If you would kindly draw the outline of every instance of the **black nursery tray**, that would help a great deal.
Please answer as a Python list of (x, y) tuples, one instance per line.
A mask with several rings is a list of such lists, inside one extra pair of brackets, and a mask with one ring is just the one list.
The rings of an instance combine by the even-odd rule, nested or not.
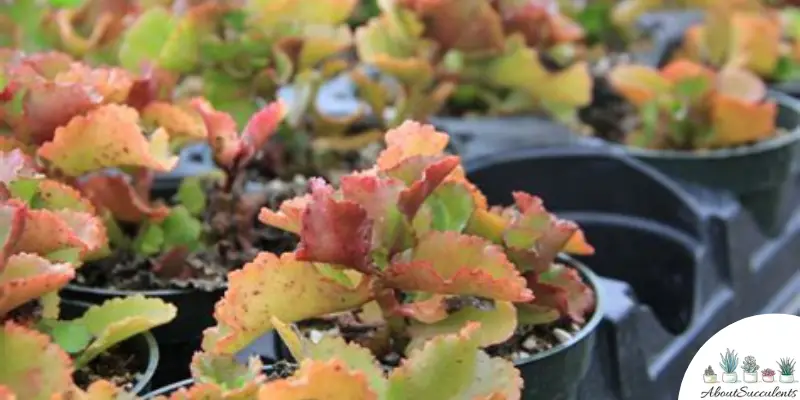
[[(601, 146), (570, 146), (518, 150), (508, 147), (491, 156), (464, 156), (469, 177), (485, 192), (491, 204), (510, 204), (512, 190), (524, 190), (543, 197), (546, 207), (561, 216), (579, 221), (596, 250), (596, 255), (580, 259), (603, 278), (605, 320), (598, 335), (593, 363), (581, 387), (581, 399), (676, 399), (681, 380), (692, 357), (707, 339), (729, 324), (750, 315), (771, 312), (795, 312), (790, 305), (800, 290), (800, 273), (794, 261), (800, 257), (800, 212), (795, 212), (781, 234), (769, 239), (762, 235), (750, 216), (733, 197), (728, 194), (676, 182), (642, 163)], [(797, 205), (800, 200), (800, 177), (795, 177), (793, 190), (787, 203)]]

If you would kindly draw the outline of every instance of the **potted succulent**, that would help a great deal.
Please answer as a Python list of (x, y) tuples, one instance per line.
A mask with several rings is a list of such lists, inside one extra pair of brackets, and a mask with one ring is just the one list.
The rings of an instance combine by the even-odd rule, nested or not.
[[(419, 348), (433, 336), (460, 331), (470, 321), (481, 322), (477, 335), (489, 353), (514, 361), (527, 379), (525, 395), (576, 396), (578, 379), (587, 371), (594, 335), (601, 318), (593, 274), (572, 259), (555, 259), (561, 250), (584, 254), (593, 252), (575, 223), (556, 219), (543, 208), (541, 200), (524, 193), (515, 193), (516, 207), (490, 209), (483, 195), (465, 179), (457, 157), (442, 154), (448, 137), (430, 127), (410, 121), (386, 133), (387, 146), (372, 169), (343, 176), (338, 191), (319, 178), (311, 182), (311, 194), (285, 201), (277, 211), (262, 209), (261, 221), (300, 235), (297, 251), (278, 256), (263, 252), (254, 261), (229, 275), (229, 288), (214, 312), (219, 325), (206, 331), (203, 349), (218, 354), (234, 354), (277, 326), (270, 316), (297, 326), (303, 336), (313, 340), (332, 335), (368, 347), (383, 365), (397, 365), (397, 360)], [(537, 384), (534, 375), (567, 368), (577, 371), (574, 375)], [(310, 301), (304, 306), (292, 292)]]
[[(7, 148), (14, 148), (36, 157), (36, 170), (65, 186), (81, 192), (90, 200), (91, 209), (102, 219), (102, 230), (110, 239), (108, 244), (85, 259), (87, 265), (77, 271), (76, 278), (60, 292), (65, 299), (100, 304), (114, 298), (140, 294), (173, 303), (180, 311), (174, 320), (153, 330), (156, 339), (171, 350), (162, 358), (163, 372), (157, 377), (168, 382), (188, 377), (187, 365), (199, 342), (202, 330), (213, 324), (212, 308), (225, 289), (227, 272), (252, 258), (258, 248), (280, 251), (294, 247), (296, 238), (256, 223), (256, 214), (261, 206), (272, 205), (306, 191), (304, 181), (256, 189), (246, 188), (244, 176), (238, 162), (246, 162), (274, 132), (284, 110), (280, 104), (267, 105), (240, 134), (231, 116), (209, 108), (202, 98), (172, 103), (147, 90), (151, 81), (115, 68), (91, 68), (56, 53), (35, 54), (14, 57), (4, 66), (10, 81), (4, 92), (10, 100), (1, 105), (11, 126), (0, 141)], [(154, 172), (171, 170), (176, 160), (171, 151), (189, 143), (211, 141), (218, 170), (209, 177), (185, 178), (172, 206), (150, 195)], [(28, 197), (33, 199), (49, 195), (50, 187), (26, 188)], [(62, 107), (59, 99), (70, 98), (70, 107)]]
[(738, 376), (736, 372), (738, 365), (739, 361), (738, 356), (733, 350), (727, 349), (725, 354), (720, 354), (721, 357), (720, 366), (723, 372), (722, 381), (726, 383), (734, 383), (738, 381)]
[[(197, 353), (193, 360), (192, 370), (194, 379), (174, 384), (146, 395), (144, 399), (197, 399), (203, 394), (226, 398), (259, 394), (258, 398), (278, 399), (299, 398), (315, 398), (328, 393), (346, 394), (353, 399), (406, 399), (411, 397), (432, 398), (456, 398), (469, 395), (483, 398), (520, 399), (521, 377), (512, 364), (502, 359), (490, 357), (480, 350), (479, 323), (471, 323), (459, 332), (437, 336), (389, 371), (385, 371), (369, 350), (356, 344), (348, 344), (340, 337), (327, 337), (316, 343), (296, 334), (285, 324), (272, 317), (287, 343), (298, 344), (293, 349), (298, 364), (279, 363), (263, 370), (257, 359), (253, 358), (245, 365), (235, 363), (231, 357), (212, 353)], [(446, 375), (450, 378), (448, 386), (432, 382), (430, 376)], [(445, 362), (430, 363), (431, 359)]]
[(775, 371), (769, 368), (768, 368), (761, 370), (762, 377), (762, 381), (765, 382), (769, 383), (774, 382), (775, 372)]
[(786, 358), (781, 358), (778, 362), (779, 369), (780, 373), (779, 380), (782, 383), (790, 383), (794, 382), (794, 377), (795, 365), (796, 363), (794, 359)]
[[(433, 109), (440, 115), (432, 120), (450, 134), (470, 137), (480, 134), (490, 135), (494, 140), (509, 130), (534, 136), (538, 118), (513, 118), (508, 116), (541, 116), (571, 125), (577, 121), (577, 108), (590, 103), (592, 82), (586, 63), (578, 60), (579, 42), (584, 35), (579, 25), (559, 12), (555, 1), (527, 3), (489, 0), (467, 2), (452, 0), (436, 3), (408, 0), (380, 3), (381, 14), (356, 30), (356, 47), (361, 61), (378, 69), (390, 82), (395, 95), (394, 109), (400, 121), (407, 118), (421, 120)], [(554, 124), (539, 122), (549, 129)], [(478, 31), (474, 26), (484, 27)]]
[(705, 383), (716, 383), (718, 378), (717, 375), (711, 366), (709, 365), (705, 371), (704, 372), (703, 379)]
[(758, 372), (759, 366), (756, 362), (755, 357), (751, 356), (746, 356), (742, 364), (742, 369), (744, 373), (743, 378), (744, 382), (749, 383), (756, 383), (758, 380)]
[(792, 167), (793, 147), (800, 135), (794, 117), (800, 109), (794, 101), (780, 94), (768, 93), (762, 80), (746, 69), (730, 65), (718, 71), (686, 60), (677, 60), (659, 70), (641, 65), (619, 65), (609, 73), (609, 82), (631, 107), (627, 118), (620, 119), (618, 130), (597, 130), (595, 134), (609, 141), (624, 144), (623, 150), (674, 177), (735, 193), (767, 234), (774, 234), (781, 230), (781, 203)]
[[(16, 353), (27, 346), (37, 347), (34, 343), (53, 341), (54, 353), (58, 361), (64, 361), (51, 373), (64, 375), (64, 382), (75, 382), (84, 387), (100, 377), (126, 383), (139, 392), (149, 383), (158, 361), (158, 350), (152, 336), (142, 334), (154, 327), (167, 323), (175, 317), (176, 308), (158, 299), (149, 299), (139, 296), (116, 299), (78, 311), (85, 311), (79, 317), (66, 320), (58, 318), (65, 314), (77, 314), (73, 304), (61, 303), (57, 292), (75, 276), (75, 269), (81, 265), (81, 260), (107, 245), (101, 220), (89, 211), (91, 204), (74, 190), (57, 182), (41, 178), (34, 173), (32, 161), (19, 151), (0, 152), (0, 167), (4, 172), (0, 186), (0, 211), (5, 228), (0, 243), (0, 322), (4, 324), (4, 353), (21, 364), (5, 370), (23, 372), (35, 367), (41, 355)], [(12, 386), (15, 391), (41, 390), (37, 388)], [(8, 385), (14, 382), (0, 381), (0, 385)], [(124, 343), (132, 337), (137, 343)], [(20, 379), (12, 373), (7, 379)]]

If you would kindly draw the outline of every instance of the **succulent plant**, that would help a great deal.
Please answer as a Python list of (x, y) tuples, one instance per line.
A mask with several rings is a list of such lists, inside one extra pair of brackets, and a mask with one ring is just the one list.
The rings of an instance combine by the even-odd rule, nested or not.
[(735, 371), (738, 366), (739, 361), (738, 356), (734, 350), (727, 349), (725, 354), (720, 354), (721, 359), (720, 366), (724, 373), (730, 374), (735, 373)]
[(749, 373), (757, 373), (759, 368), (759, 366), (756, 361), (755, 357), (751, 356), (746, 356), (742, 364), (742, 368), (744, 372)]
[(710, 365), (705, 369), (704, 374), (706, 376), (714, 376), (715, 374), (715, 372), (711, 366)]
[(771, 138), (778, 133), (775, 125), (777, 107), (774, 101), (766, 99), (766, 86), (757, 76), (747, 70), (730, 66), (715, 72), (701, 65), (684, 60), (677, 60), (664, 67), (659, 71), (642, 65), (620, 65), (610, 72), (609, 80), (616, 91), (637, 108), (640, 116), (640, 128), (627, 136), (626, 141), (628, 145), (656, 149), (674, 149), (685, 150), (737, 146)]
[(785, 358), (781, 358), (778, 362), (779, 369), (781, 374), (785, 376), (793, 375), (795, 370), (795, 363), (796, 365), (795, 359)]
[(576, 108), (587, 104), (591, 97), (591, 80), (585, 62), (574, 61), (575, 46), (583, 34), (579, 26), (560, 13), (554, 1), (527, 3), (499, 0), (452, 0), (433, 2), (398, 0), (379, 3), (382, 14), (356, 30), (356, 46), (361, 60), (393, 78), (398, 83), (399, 91), (390, 100), (395, 103), (394, 126), (406, 119), (423, 119), (433, 110), (439, 110), (446, 104), (474, 111), (476, 105), (485, 104), (489, 113), (515, 113), (543, 111), (560, 118), (570, 119)]
[(769, 368), (768, 368), (761, 370), (762, 376), (769, 377), (773, 376), (775, 375), (775, 371)]
[(446, 135), (412, 121), (386, 133), (387, 146), (374, 168), (343, 177), (338, 191), (318, 178), (312, 181), (310, 194), (283, 202), (278, 212), (263, 208), (260, 217), (263, 222), (300, 235), (300, 243), (296, 251), (278, 256), (264, 252), (242, 269), (229, 274), (229, 289), (214, 311), (218, 325), (205, 331), (203, 350), (213, 354), (235, 354), (259, 336), (275, 328), (275, 320), (296, 324), (314, 318), (328, 318), (348, 339), (370, 349), (382, 362), (395, 355), (409, 354), (434, 336), (461, 331), (470, 321), (481, 323), (476, 334), (481, 348), (504, 342), (514, 335), (518, 322), (527, 326), (564, 319), (581, 322), (594, 307), (595, 295), (575, 270), (553, 262), (560, 250), (588, 254), (593, 252), (575, 223), (559, 220), (546, 212), (539, 199), (524, 193), (515, 193), (517, 208), (489, 209), (485, 197), (465, 179), (457, 157), (441, 154), (448, 140)]

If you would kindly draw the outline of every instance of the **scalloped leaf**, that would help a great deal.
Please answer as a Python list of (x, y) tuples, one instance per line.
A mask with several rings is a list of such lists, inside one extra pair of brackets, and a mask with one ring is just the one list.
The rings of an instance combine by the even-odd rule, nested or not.
[(93, 94), (91, 87), (80, 85), (58, 85), (53, 82), (36, 82), (26, 86), (25, 91), (20, 93), (23, 114), (14, 128), (17, 137), (26, 143), (41, 144), (53, 139), (53, 135), (59, 127), (65, 125), (75, 117), (98, 107), (102, 102), (102, 98)]
[(61, 393), (55, 393), (50, 400), (133, 400), (136, 398), (132, 395), (128, 395), (109, 381), (103, 380), (92, 382), (85, 392), (77, 387), (74, 387)]
[(79, 248), (84, 255), (100, 250), (107, 244), (107, 238), (105, 226), (101, 220), (93, 214), (65, 209), (56, 211), (41, 209), (27, 211), (24, 231), (15, 246), (16, 252), (29, 252), (44, 255), (67, 248)]
[[(407, 158), (390, 170), (386, 171), (388, 175), (398, 177), (406, 181), (410, 185), (399, 194), (398, 207), (409, 220), (413, 220), (419, 209), (426, 200), (450, 174), (460, 167), (460, 158), (456, 156), (447, 156), (432, 158), (424, 156), (414, 156)], [(417, 167), (424, 167), (418, 173)], [(406, 179), (413, 177), (413, 181)]]
[(147, 331), (153, 328), (167, 323), (174, 319), (177, 313), (176, 307), (157, 298), (146, 298), (141, 295), (128, 296), (130, 297), (112, 299), (91, 307), (78, 319), (79, 323), (83, 324), (96, 339), (75, 359), (75, 366), (83, 366), (111, 347), (131, 337)]
[(80, 192), (73, 187), (58, 181), (49, 179), (45, 179), (38, 182), (38, 195), (37, 204), (44, 208), (52, 210), (70, 210), (92, 214), (96, 214), (96, 210), (89, 199), (85, 198)]
[[(521, 310), (525, 311), (525, 306), (530, 305), (544, 309), (556, 309), (560, 316), (567, 317), (578, 323), (583, 323), (587, 315), (594, 310), (596, 303), (596, 294), (583, 280), (578, 271), (560, 264), (554, 264), (548, 271), (538, 274), (527, 274), (528, 286), (536, 293), (536, 297), (531, 303), (519, 305)], [(536, 311), (531, 309), (527, 312)]]
[(334, 200), (334, 189), (319, 178), (312, 178), (309, 183), (311, 192), (311, 200), (306, 207), (303, 215), (300, 242), (297, 247), (296, 256), (298, 260), (341, 265), (367, 273), (371, 272), (374, 268), (370, 256), (372, 231), (373, 227), (372, 222), (368, 217), (367, 211), (357, 203), (349, 200)]
[(398, 304), (393, 311), (395, 314), (406, 317), (428, 324), (432, 324), (443, 320), (449, 317), (447, 299), (452, 296), (433, 294), (428, 299), (415, 301), (410, 303)]
[(428, 1), (406, 1), (399, 2), (409, 9), (413, 10), (416, 16), (425, 23), (425, 37), (436, 42), (443, 52), (451, 50), (457, 50), (467, 52), (490, 52), (502, 50), (505, 36), (503, 22), (499, 13), (493, 9), (492, 3), (481, 0), (443, 0), (434, 2)]
[(412, 121), (406, 121), (397, 127), (386, 132), (385, 137), (387, 148), (381, 152), (376, 162), (379, 169), (385, 171), (395, 167), (403, 160), (415, 156), (437, 156), (442, 154), (449, 141), (449, 136), (445, 133), (437, 131), (434, 126)]
[(193, 356), (190, 367), (191, 374), (197, 384), (214, 384), (224, 389), (224, 397), (248, 399), (255, 397), (259, 387), (267, 378), (261, 373), (263, 365), (257, 357), (250, 358), (246, 365), (240, 363), (231, 355), (216, 355), (208, 353), (198, 352)]
[(136, 223), (148, 220), (159, 222), (168, 216), (170, 212), (169, 208), (162, 204), (150, 204), (148, 199), (142, 197), (139, 193), (123, 175), (114, 175), (98, 174), (90, 177), (80, 183), (80, 188), (84, 193), (94, 204), (99, 210), (107, 210), (119, 221)]
[[(511, 399), (519, 399), (522, 381), (512, 364), (505, 362), (512, 368), (502, 367), (501, 360), (494, 360), (480, 356), (481, 352), (474, 336), (480, 324), (475, 322), (469, 322), (459, 333), (439, 336), (427, 342), (422, 348), (412, 351), (408, 358), (402, 362), (401, 366), (393, 370), (389, 377), (389, 384), (386, 399), (414, 399), (492, 398), (493, 393), (503, 394), (508, 393)], [(491, 375), (480, 375), (494, 370)], [(448, 376), (446, 380), (439, 379), (444, 376)], [(487, 362), (492, 362), (488, 365), (480, 365)]]
[(113, 104), (109, 104), (91, 111), (84, 116), (76, 116), (65, 126), (57, 128), (53, 141), (46, 143), (39, 148), (38, 155), (50, 161), (56, 167), (69, 176), (78, 176), (105, 168), (114, 167), (139, 166), (159, 171), (169, 171), (177, 165), (178, 157), (168, 154), (168, 136), (164, 130), (155, 131), (149, 142), (138, 126), (139, 116), (133, 108)]
[(467, 294), (508, 301), (522, 302), (531, 300), (533, 295), (515, 267), (507, 258), (502, 248), (480, 237), (449, 232), (431, 231), (420, 239), (410, 255), (398, 255), (387, 269), (385, 278), (391, 286), (410, 291), (422, 291), (441, 294)]
[(261, 387), (259, 394), (259, 399), (301, 400), (311, 399), (344, 400), (378, 400), (378, 395), (370, 389), (362, 372), (349, 370), (342, 361), (332, 360), (328, 362), (308, 361), (302, 362), (297, 372), (290, 378), (269, 382)]
[(58, 85), (89, 85), (93, 90), (93, 94), (101, 96), (104, 104), (115, 103), (123, 103), (127, 99), (134, 82), (133, 77), (128, 71), (119, 68), (91, 67), (87, 65), (79, 63), (72, 63), (67, 70), (59, 72), (52, 80)]
[[(423, 204), (423, 208), (428, 208), (431, 216), (430, 229), (441, 231), (447, 231), (462, 232), (467, 226), (475, 209), (475, 201), (469, 188), (461, 182), (455, 181), (445, 181), (429, 195)], [(415, 216), (415, 228), (417, 228)]]
[(142, 121), (146, 124), (150, 124), (154, 126), (164, 128), (170, 136), (171, 142), (183, 145), (187, 143), (206, 140), (207, 134), (206, 127), (202, 117), (192, 108), (188, 105), (177, 105), (162, 101), (153, 101), (146, 105), (141, 112)]
[(9, 256), (5, 268), (0, 273), (0, 316), (4, 315), (16, 308), (28, 302), (49, 294), (55, 296), (57, 291), (68, 284), (75, 275), (75, 271), (69, 263), (53, 263), (35, 254), (21, 253)]
[(658, 70), (644, 65), (626, 64), (615, 66), (608, 75), (609, 82), (617, 92), (621, 94), (627, 101), (637, 106), (642, 106), (658, 96), (670, 93), (672, 87), (670, 81), (663, 76)]
[(303, 215), (311, 199), (311, 195), (307, 194), (283, 201), (280, 206), (277, 213), (265, 207), (261, 209), (258, 219), (263, 223), (293, 233), (299, 234), (301, 230)]
[(45, 335), (7, 321), (0, 331), (0, 354), (14, 354), (13, 360), (4, 361), (0, 371), (0, 385), (7, 387), (21, 399), (32, 400), (48, 400), (55, 393), (69, 390), (72, 386), (72, 380), (71, 376), (73, 369), (69, 356), (56, 345), (50, 342), (49, 338)]
[(440, 321), (434, 323), (412, 322), (408, 329), (411, 340), (406, 349), (407, 354), (412, 349), (421, 348), (427, 341), (441, 335), (458, 333), (471, 322), (477, 322), (481, 325), (473, 334), (473, 338), (477, 341), (480, 347), (486, 347), (504, 342), (513, 335), (517, 327), (517, 312), (514, 304), (504, 301), (499, 301), (494, 303), (494, 310), (484, 310), (471, 306), (467, 306)]
[(215, 307), (215, 318), (218, 322), (218, 326), (205, 332), (203, 348), (214, 353), (233, 354), (247, 346), (251, 341), (273, 328), (270, 317), (275, 317), (286, 322), (294, 322), (317, 316), (356, 308), (372, 299), (371, 283), (370, 279), (364, 279), (355, 287), (347, 287), (331, 279), (319, 271), (314, 264), (297, 260), (294, 254), (284, 253), (279, 257), (270, 253), (263, 252), (252, 262), (245, 265), (242, 269), (230, 273), (228, 290)]
[(2, 271), (8, 256), (12, 253), (15, 248), (17, 243), (22, 235), (27, 215), (27, 207), (20, 203), (12, 202), (0, 204), (0, 273)]
[(386, 389), (386, 381), (383, 370), (373, 355), (371, 351), (354, 343), (347, 343), (343, 338), (334, 336), (325, 336), (318, 343), (314, 343), (306, 339), (303, 339), (303, 360), (310, 360), (326, 362), (333, 361), (337, 361), (341, 362), (350, 370), (362, 373), (367, 379), (368, 385), (371, 390), (376, 393), (383, 393)]
[(491, 357), (482, 351), (480, 351), (477, 356), (475, 372), (472, 383), (463, 396), (463, 398), (486, 400), (521, 400), (521, 389), (524, 384), (520, 371), (511, 363), (503, 359)]

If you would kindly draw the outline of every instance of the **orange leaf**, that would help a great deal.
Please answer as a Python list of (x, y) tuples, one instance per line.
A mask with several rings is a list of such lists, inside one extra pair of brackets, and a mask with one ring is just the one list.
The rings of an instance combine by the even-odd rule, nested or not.
[(666, 79), (656, 70), (647, 66), (637, 65), (627, 65), (623, 64), (616, 67), (609, 73), (608, 78), (609, 82), (617, 92), (618, 92), (628, 101), (637, 106), (641, 106), (660, 95), (667, 93), (671, 90), (670, 82)]
[(420, 291), (442, 294), (459, 294), (480, 296), (500, 300), (519, 302), (530, 301), (534, 297), (519, 272), (506, 256), (502, 248), (480, 237), (449, 232), (431, 231), (421, 238), (409, 258), (398, 256), (386, 270), (386, 280), (392, 286), (403, 290)]
[(376, 164), (380, 170), (387, 170), (394, 167), (405, 159), (414, 156), (433, 156), (442, 154), (449, 140), (449, 136), (445, 133), (439, 132), (431, 125), (425, 125), (412, 121), (407, 121), (396, 128), (389, 130), (385, 135), (386, 149), (382, 151), (377, 160)]
[(160, 101), (152, 101), (141, 112), (142, 120), (146, 123), (150, 123), (163, 128), (167, 131), (171, 139), (191, 141), (201, 141), (206, 139), (207, 135), (206, 127), (202, 118), (194, 109)]
[(57, 74), (52, 81), (59, 85), (82, 85), (90, 87), (101, 96), (104, 104), (115, 103), (121, 103), (125, 102), (129, 94), (133, 84), (133, 77), (125, 70), (118, 68), (93, 68), (81, 63), (72, 63), (67, 71), (63, 71)]
[(51, 342), (47, 335), (11, 322), (6, 322), (0, 329), (0, 354), (14, 354), (14, 357), (4, 357), (4, 367), (0, 372), (0, 382), (17, 395), (20, 400), (45, 400), (50, 398), (52, 394), (68, 390), (73, 386), (71, 375), (73, 371), (73, 366), (69, 356), (57, 345)]
[(110, 211), (117, 220), (128, 222), (140, 222), (146, 219), (150, 219), (157, 222), (163, 220), (170, 212), (169, 208), (163, 205), (152, 206), (146, 198), (141, 197), (134, 187), (122, 175), (94, 175), (80, 184), (80, 188), (98, 208)]
[(42, 145), (38, 151), (38, 155), (48, 160), (67, 175), (76, 176), (109, 167), (140, 166), (159, 171), (169, 171), (177, 164), (178, 158), (167, 154), (162, 154), (164, 149), (161, 142), (165, 139), (164, 133), (155, 132), (149, 143), (138, 126), (139, 118), (137, 112), (130, 107), (110, 104), (91, 111), (85, 116), (74, 117), (66, 126), (57, 128), (53, 141)]
[(262, 208), (259, 214), (259, 219), (262, 223), (282, 229), (289, 232), (299, 234), (302, 226), (302, 218), (306, 208), (311, 200), (311, 195), (307, 195), (299, 196), (285, 201), (280, 205), (278, 213), (266, 208)]
[(54, 264), (45, 259), (33, 254), (22, 253), (9, 256), (5, 269), (0, 272), (0, 316), (4, 315), (16, 308), (45, 294), (57, 291), (66, 285), (74, 277), (75, 271), (71, 264), (66, 263)]
[(22, 234), (25, 224), (27, 213), (27, 207), (23, 204), (19, 202), (9, 202), (0, 204), (0, 272), (2, 271), (8, 256), (12, 253)]
[(765, 77), (771, 76), (774, 72), (780, 56), (781, 33), (780, 21), (766, 14), (755, 12), (736, 12), (730, 17), (731, 31), (729, 52), (729, 64), (745, 68)]
[(15, 252), (27, 252), (45, 255), (54, 251), (66, 248), (81, 248), (83, 254), (89, 253), (99, 250), (107, 243), (107, 239), (105, 227), (100, 219), (89, 213), (66, 210), (31, 209), (27, 211), (24, 230), (15, 246)]
[(363, 372), (350, 370), (343, 362), (334, 359), (327, 362), (306, 360), (301, 363), (300, 367), (293, 377), (270, 382), (264, 385), (259, 392), (259, 399), (264, 400), (304, 400), (308, 399), (323, 400), (377, 400), (377, 394), (370, 389), (367, 379)]
[(720, 146), (731, 146), (749, 143), (765, 139), (774, 136), (776, 132), (775, 123), (777, 116), (777, 105), (771, 101), (756, 103), (749, 102), (732, 97), (718, 95), (713, 99), (712, 110), (715, 145)]

